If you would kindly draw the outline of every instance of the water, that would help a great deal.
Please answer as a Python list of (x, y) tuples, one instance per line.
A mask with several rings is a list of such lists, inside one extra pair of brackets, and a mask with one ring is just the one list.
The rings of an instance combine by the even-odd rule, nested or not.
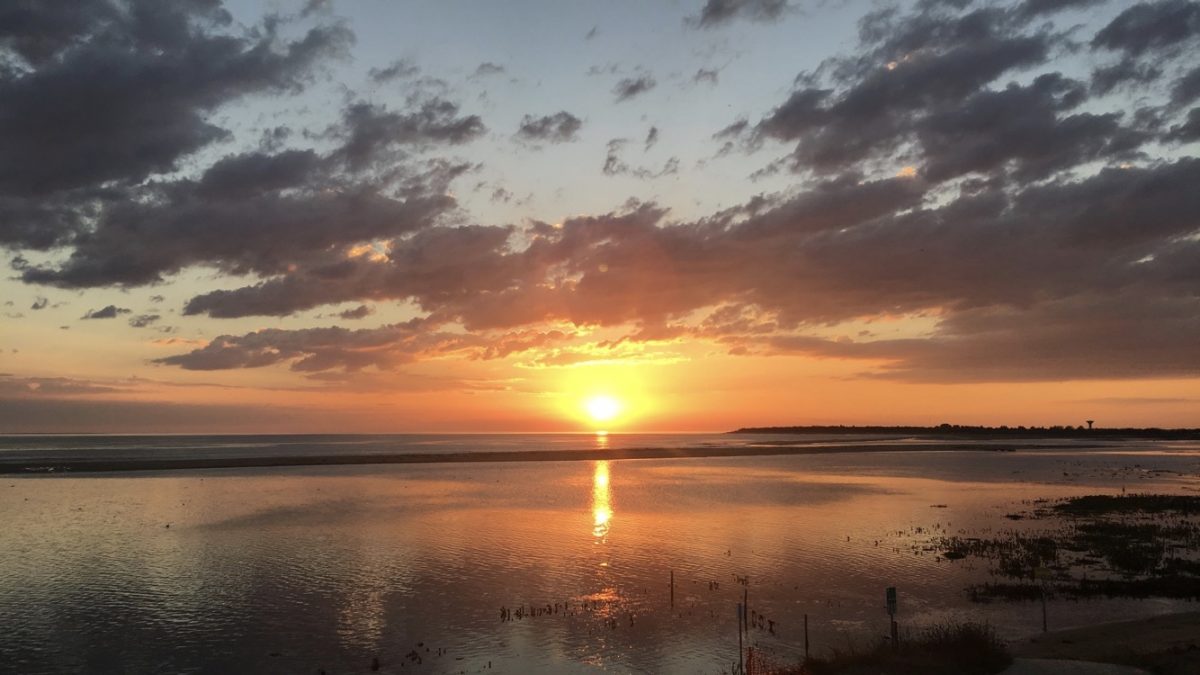
[[(901, 625), (912, 626), (952, 618), (986, 620), (1013, 638), (1040, 629), (1040, 607), (1019, 603), (971, 604), (961, 589), (986, 577), (986, 570), (912, 549), (912, 527), (996, 528), (1023, 499), (1121, 491), (1187, 492), (1200, 489), (1200, 448), (1183, 442), (1012, 452), (914, 452), (654, 460), (306, 467), (0, 478), (0, 670), (24, 673), (109, 672), (367, 672), (376, 657), (383, 672), (727, 672), (737, 657), (737, 604), (747, 592), (751, 610), (775, 626), (750, 632), (760, 650), (781, 661), (803, 655), (803, 616), (809, 615), (811, 644), (817, 650), (887, 633), (884, 587), (899, 587)], [(504, 436), (387, 437), (95, 437), (3, 439), (0, 452), (44, 457), (55, 453), (361, 452), (364, 447), (390, 452), (412, 448), (493, 449), (671, 445), (762, 441), (751, 436)], [(1179, 600), (1051, 602), (1051, 628), (1130, 618), (1195, 607)], [(527, 613), (533, 607), (545, 613), (502, 622), (501, 608)], [(675, 608), (670, 607), (670, 572), (675, 571)]]

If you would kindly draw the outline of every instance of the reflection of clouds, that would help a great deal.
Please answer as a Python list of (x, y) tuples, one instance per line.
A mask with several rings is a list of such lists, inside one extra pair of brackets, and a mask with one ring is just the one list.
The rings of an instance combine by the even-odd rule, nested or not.
[(609, 530), (612, 517), (611, 498), (609, 479), (609, 461), (596, 461), (593, 480), (592, 508), (594, 519), (593, 533), (594, 537), (601, 539), (605, 538)]

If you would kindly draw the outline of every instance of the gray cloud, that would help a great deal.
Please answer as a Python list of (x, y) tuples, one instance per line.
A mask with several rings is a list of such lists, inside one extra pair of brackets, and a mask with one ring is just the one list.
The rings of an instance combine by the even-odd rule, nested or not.
[(366, 305), (359, 305), (358, 307), (342, 311), (337, 316), (345, 320), (359, 320), (371, 315), (374, 313), (374, 309)]
[(624, 102), (642, 94), (652, 89), (656, 86), (656, 82), (653, 77), (646, 75), (642, 75), (632, 78), (624, 78), (615, 85), (613, 91), (617, 102)]
[(382, 68), (373, 68), (368, 71), (368, 75), (373, 82), (378, 83), (384, 83), (409, 78), (415, 76), (420, 73), (420, 68), (410, 61), (406, 59), (399, 59)]
[(768, 22), (780, 19), (788, 7), (787, 0), (707, 0), (698, 15), (684, 20), (689, 25), (702, 28), (710, 28), (729, 23), (737, 19), (746, 19), (754, 21)]
[(1092, 41), (1092, 47), (1123, 51), (1131, 55), (1138, 56), (1148, 52), (1179, 47), (1200, 37), (1200, 3), (1193, 0), (1161, 0), (1157, 2), (1145, 2), (1134, 5), (1123, 11), (1095, 35)]
[(566, 111), (561, 111), (552, 115), (537, 117), (525, 114), (517, 131), (517, 137), (523, 140), (534, 142), (562, 143), (577, 140), (578, 133), (582, 126), (582, 120)]
[(37, 195), (98, 185), (106, 181), (138, 181), (155, 172), (172, 170), (180, 158), (228, 134), (209, 122), (209, 114), (224, 103), (254, 92), (297, 92), (318, 61), (343, 52), (352, 38), (346, 29), (337, 25), (314, 28), (298, 41), (283, 41), (269, 24), (255, 35), (238, 35), (229, 30), (230, 17), (213, 3), (181, 3), (131, 2), (138, 11), (121, 11), (101, 0), (74, 4), (88, 20), (64, 19), (59, 10), (25, 7), (28, 20), (19, 37), (9, 36), (2, 44), (28, 60), (31, 70), (0, 69), (0, 98), (6, 102), (0, 113), (0, 192), (12, 195)]
[(644, 151), (647, 151), (655, 145), (659, 138), (659, 130), (657, 126), (651, 126), (648, 131), (644, 140), (643, 145)]
[(884, 11), (867, 17), (861, 22), (861, 56), (829, 59), (821, 68), (829, 81), (827, 87), (813, 84), (816, 74), (801, 74), (802, 86), (754, 128), (757, 137), (797, 143), (791, 157), (796, 170), (840, 171), (856, 163), (892, 154), (911, 142), (916, 125), (933, 111), (950, 110), (1006, 72), (1044, 63), (1058, 38), (1045, 32), (1028, 32), (1006, 11), (994, 8), (977, 9), (961, 15), (928, 8), (906, 16)]
[[(644, 167), (631, 166), (620, 158), (620, 154), (625, 145), (630, 142), (626, 139), (611, 139), (607, 145), (607, 151), (602, 171), (605, 176), (629, 175), (645, 180), (659, 178), (677, 173), (679, 168), (679, 159), (675, 157), (668, 158), (662, 168), (657, 170)], [(644, 147), (648, 150), (652, 139), (648, 136)]]
[(115, 318), (120, 314), (127, 314), (133, 311), (126, 308), (120, 308), (113, 305), (108, 305), (100, 309), (90, 310), (83, 315), (80, 319), (110, 319)]
[(128, 322), (131, 327), (140, 328), (148, 327), (161, 319), (161, 315), (155, 314), (140, 314), (130, 318)]

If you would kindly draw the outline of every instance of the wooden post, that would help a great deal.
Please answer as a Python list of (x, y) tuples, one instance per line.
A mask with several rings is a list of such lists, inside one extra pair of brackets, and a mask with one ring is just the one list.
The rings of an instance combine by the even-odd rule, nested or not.
[(805, 659), (806, 663), (809, 659), (809, 644), (808, 621), (808, 615), (804, 613), (804, 637)]
[(744, 605), (740, 604), (738, 606), (738, 624), (739, 654), (739, 666), (738, 671), (740, 675), (744, 674), (743, 645), (743, 622), (745, 614), (744, 611)]
[(889, 616), (892, 648), (893, 651), (898, 650), (899, 637), (898, 632), (898, 625), (895, 620), (895, 616), (897, 609), (897, 594), (895, 586), (886, 588), (886, 603)]
[(1047, 618), (1046, 598), (1044, 584), (1041, 590), (1042, 620), (1042, 625), (1043, 633), (1048, 633)]

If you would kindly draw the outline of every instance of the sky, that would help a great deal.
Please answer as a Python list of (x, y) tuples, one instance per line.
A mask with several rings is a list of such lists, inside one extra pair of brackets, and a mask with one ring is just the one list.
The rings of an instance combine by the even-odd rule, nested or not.
[(785, 424), (926, 424), (1200, 426), (1200, 2), (1072, 0), (869, 2), (846, 0), (426, 1), (14, 0), (0, 12), (0, 432), (207, 433), (295, 432), (702, 431)]

